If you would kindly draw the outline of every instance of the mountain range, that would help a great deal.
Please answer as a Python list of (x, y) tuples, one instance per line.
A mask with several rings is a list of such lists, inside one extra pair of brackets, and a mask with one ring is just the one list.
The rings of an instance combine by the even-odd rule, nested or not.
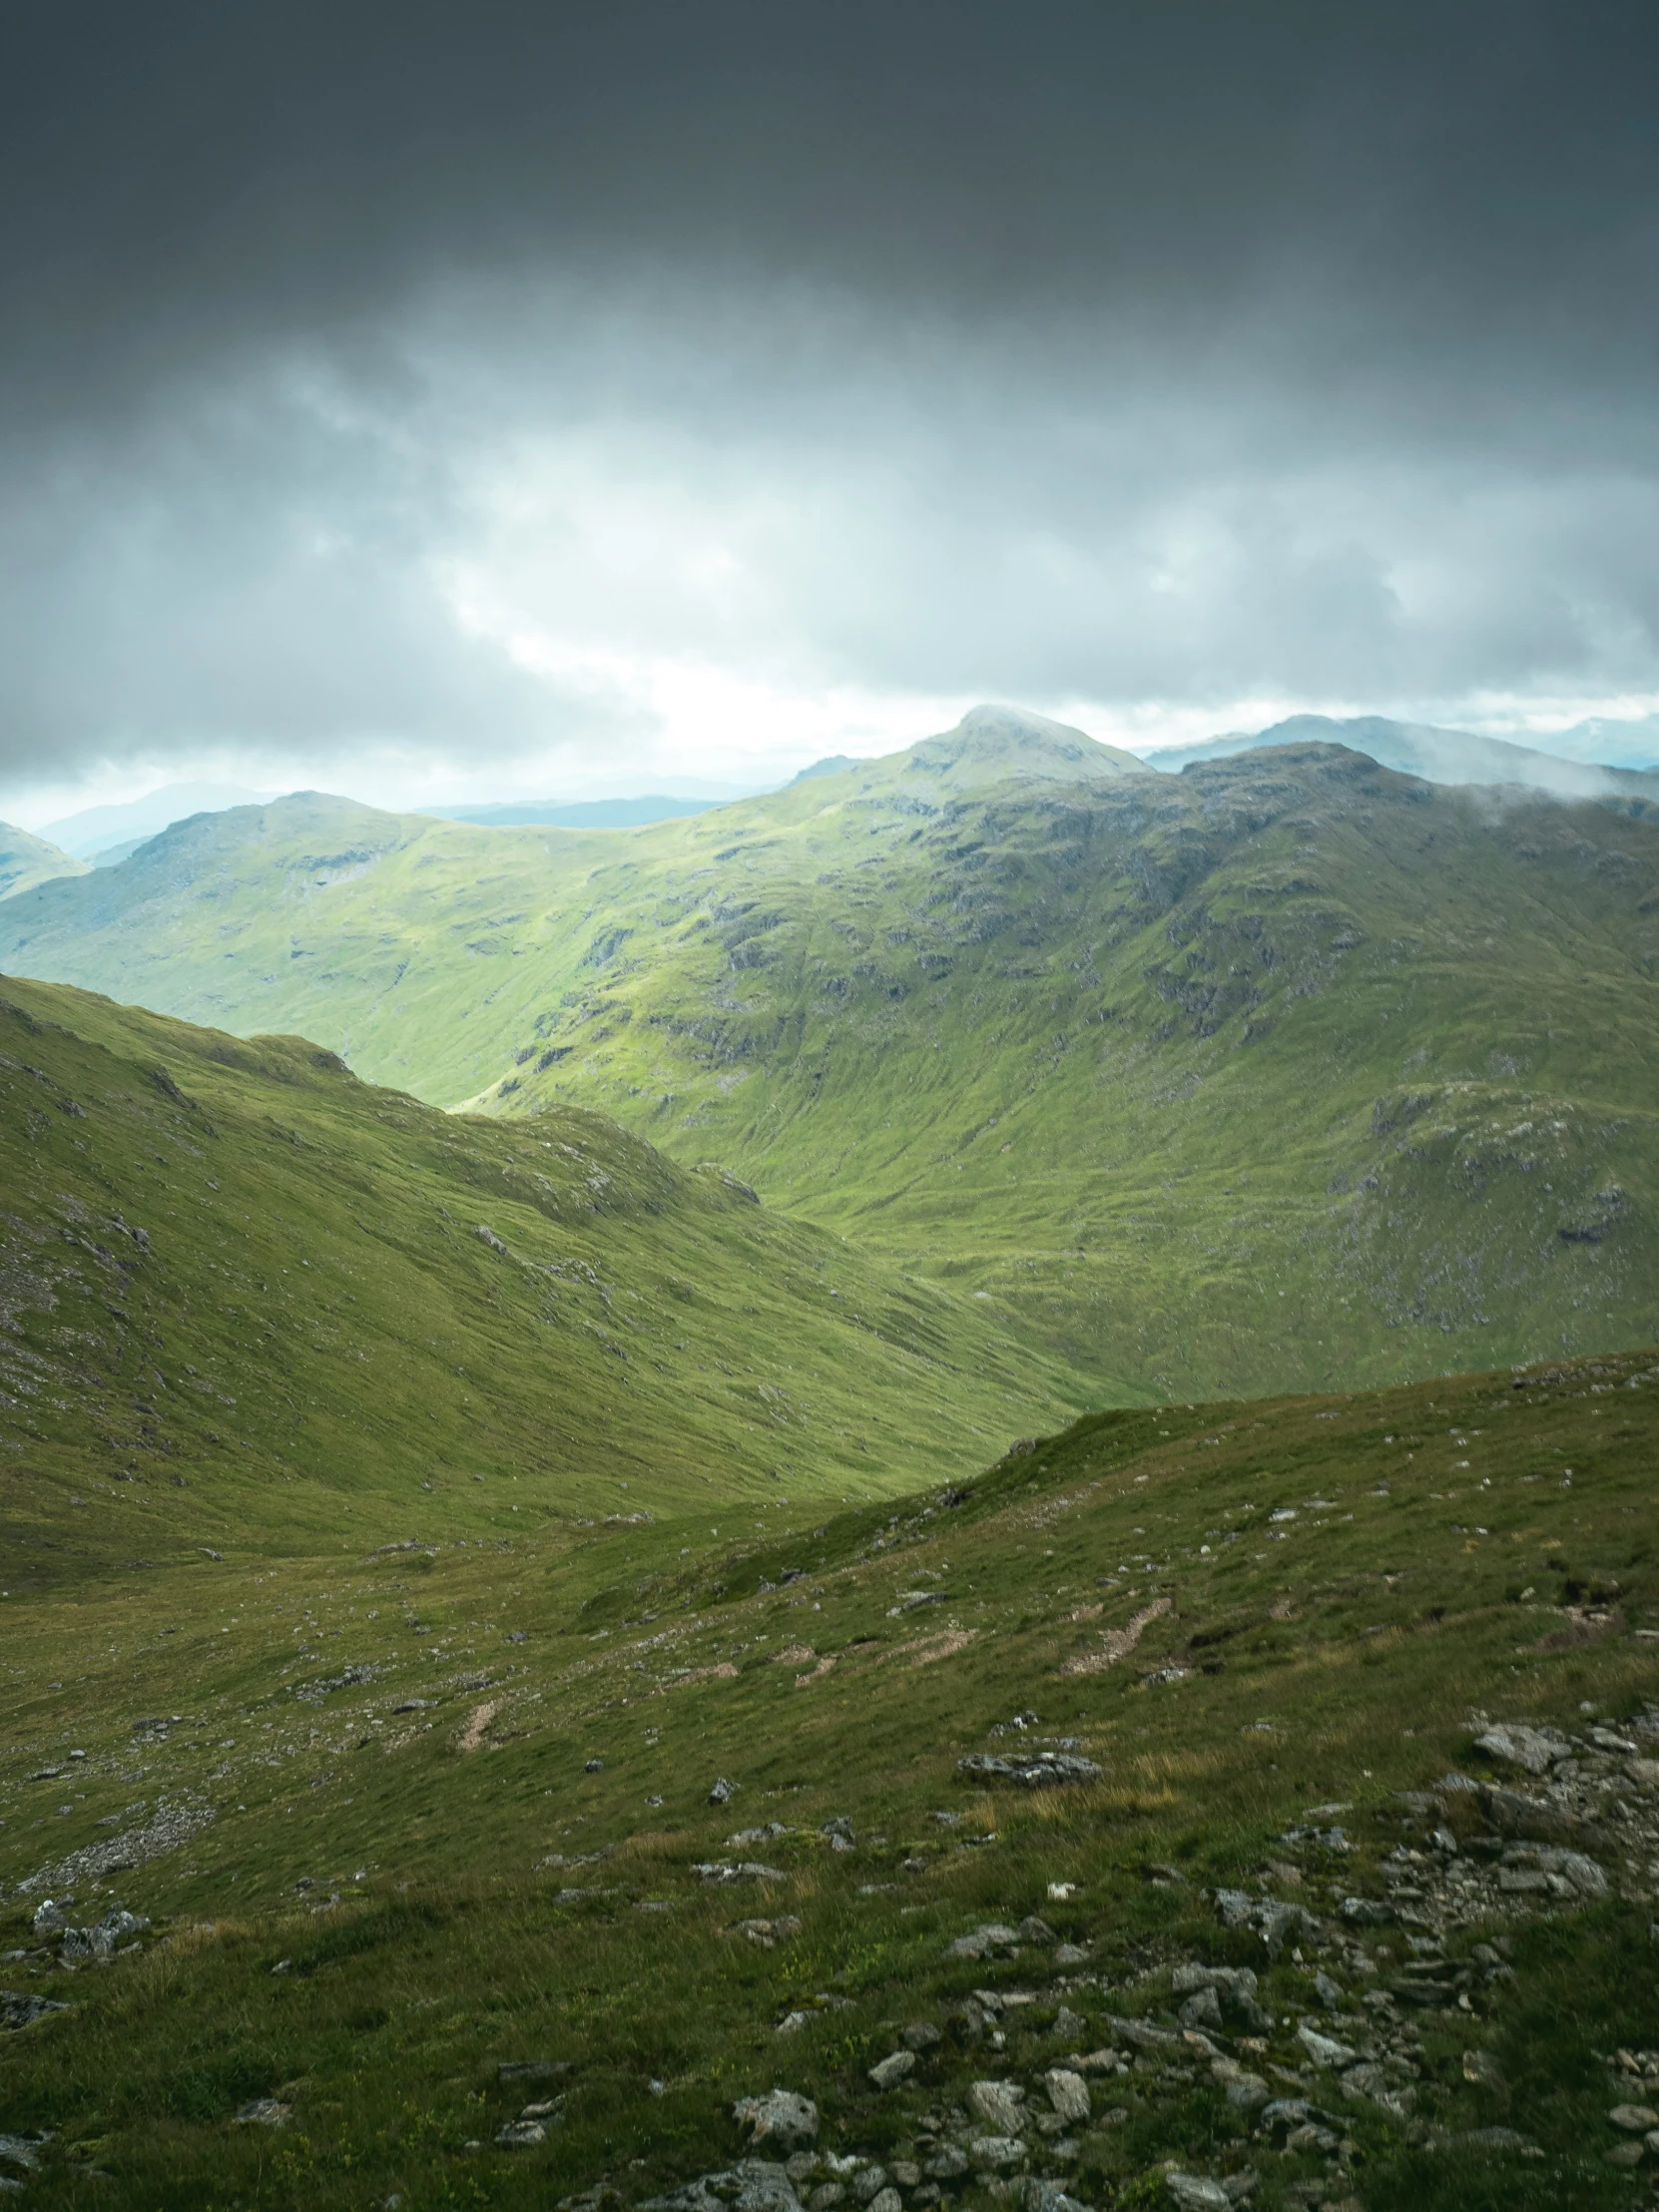
[(1655, 1438), (1659, 819), (1647, 794), (1441, 785), (1318, 736), (1158, 772), (1063, 725), (993, 708), (883, 761), (829, 760), (770, 796), (635, 828), (471, 826), (306, 794), (176, 822), (118, 864), (16, 884), (0, 925), (0, 2173), (46, 2205), (564, 2205), (568, 2212), (933, 2212), (1141, 2205), (1615, 2212), (1659, 2089), (1659, 2002), (1648, 1961), (1659, 1839), (1658, 1575), (1649, 1534)]
[(118, 868), (44, 884), (6, 901), (0, 963), (237, 1032), (299, 1031), (376, 1083), (517, 1124), (571, 1105), (608, 1114), (686, 1165), (716, 1158), (777, 1209), (851, 1240), (862, 1253), (970, 1296), (1067, 1373), (1081, 1401), (1371, 1382), (1631, 1341), (1659, 1329), (1659, 1258), (1648, 1226), (1659, 1180), (1655, 1110), (1658, 924), (1653, 802), (1635, 790), (1567, 804), (1523, 789), (1442, 788), (1326, 742), (1257, 748), (1167, 776), (1042, 717), (984, 708), (945, 735), (697, 817), (626, 830), (492, 830), (384, 813), (312, 793), (178, 824)]

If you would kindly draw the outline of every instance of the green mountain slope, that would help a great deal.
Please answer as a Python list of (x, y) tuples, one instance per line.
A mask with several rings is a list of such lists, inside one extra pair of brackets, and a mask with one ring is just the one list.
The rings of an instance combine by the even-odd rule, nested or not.
[(10, 824), (0, 823), (0, 900), (15, 896), (51, 879), (73, 877), (86, 872), (91, 863), (73, 857), (45, 839)]
[[(1659, 1851), (1658, 1575), (1651, 1536), (1658, 1373), (1650, 1355), (1320, 1399), (1169, 1407), (1096, 1416), (947, 1490), (714, 1542), (706, 1517), (590, 1529), (523, 1514), (507, 1543), (225, 1557), (135, 1578), (106, 1529), (110, 1571), (65, 1597), (13, 1591), (0, 1605), (10, 1722), (0, 1781), (4, 2017), (64, 2005), (2, 2035), (0, 2158), (41, 2206), (347, 2208), (646, 2204), (708, 2173), (726, 2177), (685, 2201), (796, 2210), (822, 2187), (902, 2206), (1212, 2206), (1229, 2178), (1264, 2212), (1359, 2202), (1369, 2212), (1613, 2212), (1643, 2188), (1640, 2118), (1659, 2073), (1659, 2013), (1649, 1935)], [(746, 2144), (733, 2105), (781, 2085), (815, 2102), (817, 2144)], [(1011, 1769), (1040, 1758), (1083, 1763), (1065, 1786), (1022, 1786)]]
[(776, 1219), (720, 1171), (685, 1171), (603, 1119), (575, 1108), (522, 1127), (450, 1117), (354, 1080), (332, 1056), (294, 1039), (234, 1040), (53, 987), (6, 980), (0, 991), (0, 1537), (13, 1593), (115, 1555), (143, 1568), (201, 1548), (239, 1552), (509, 1535), (529, 1516), (636, 1516), (711, 1499), (724, 1511), (891, 1492), (946, 1471), (1070, 1403), (1055, 1378), (970, 1305), (854, 1257), (825, 1233)]
[(1327, 745), (1259, 752), (1158, 778), (1076, 736), (988, 709), (954, 734), (698, 818), (627, 832), (484, 831), (390, 817), (313, 797), (178, 828), (120, 868), (11, 901), (0, 927), (0, 957), (236, 1028), (300, 1028), (375, 1078), (513, 1119), (572, 1102), (612, 1112), (682, 1161), (720, 1158), (776, 1205), (991, 1305), (1067, 1364), (1089, 1396), (1331, 1386), (1638, 1340), (1659, 1330), (1658, 920), (1659, 839), (1647, 801), (1565, 805), (1540, 797), (1433, 788)]

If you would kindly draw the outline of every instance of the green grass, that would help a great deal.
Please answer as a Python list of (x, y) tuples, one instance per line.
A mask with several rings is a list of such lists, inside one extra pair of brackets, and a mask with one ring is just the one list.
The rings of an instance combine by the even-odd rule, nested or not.
[(776, 1514), (792, 1504), (893, 1494), (985, 1456), (1023, 1428), (1065, 1417), (1077, 1400), (973, 1303), (858, 1257), (823, 1231), (778, 1219), (719, 1171), (686, 1171), (600, 1117), (572, 1108), (522, 1126), (452, 1117), (358, 1082), (330, 1055), (292, 1038), (242, 1042), (56, 987), (7, 981), (0, 992), (0, 1520), (13, 1590), (125, 1560), (136, 1577), (206, 1548), (234, 1555), (430, 1539), (496, 1541), (552, 1514), (570, 1522), (717, 1505)]
[[(1256, 2065), (1298, 2070), (1316, 1962), (1353, 1981), (1336, 1935), (1270, 1964), (1257, 1936), (1225, 1932), (1207, 1895), (1299, 1853), (1275, 1839), (1313, 1803), (1347, 1802), (1348, 1858), (1303, 1851), (1303, 1900), (1333, 1928), (1341, 1895), (1378, 1893), (1406, 1790), (1470, 1763), (1469, 1712), (1583, 1725), (1583, 1707), (1618, 1720), (1652, 1701), (1659, 1602), (1651, 1507), (1658, 1372), (1638, 1358), (1323, 1398), (1161, 1407), (1092, 1416), (965, 1484), (778, 1526), (693, 1515), (587, 1529), (533, 1517), (502, 1546), (451, 1541), (387, 1558), (334, 1546), (166, 1567), (142, 1586), (117, 1567), (0, 1603), (12, 1725), (0, 1804), (7, 1946), (29, 1944), (23, 1883), (168, 1803), (214, 1809), (188, 1844), (136, 1871), (75, 1882), (77, 1921), (119, 1898), (157, 1923), (144, 1952), (69, 1976), (29, 1957), (6, 1980), (75, 2004), (7, 2040), (0, 2129), (55, 2129), (32, 2199), (164, 2207), (543, 2204), (606, 2181), (631, 2202), (736, 2156), (731, 2099), (785, 2080), (821, 2102), (828, 2147), (893, 2158), (976, 2077), (1032, 2078), (1052, 2061), (1060, 1996), (1084, 2015), (1083, 2048), (1111, 2040), (1107, 2012), (1167, 2014), (1165, 1968), (1183, 1956), (1257, 1966), (1272, 2023)], [(1610, 2052), (1659, 2046), (1648, 1935), (1653, 1874), (1633, 1844), (1603, 1850), (1617, 1894), (1598, 1908), (1470, 1926), (1449, 1946), (1458, 1961), (1486, 1935), (1509, 1940), (1513, 1983), (1474, 1982), (1473, 2009), (1423, 2012), (1412, 2118), (1345, 2105), (1354, 2187), (1366, 2206), (1623, 2206), (1639, 2183), (1607, 2162)], [(1152, 2069), (1110, 2085), (1129, 2117), (1085, 2136), (1073, 2186), (1091, 2204), (1162, 2203), (1161, 2161), (1211, 2173), (1253, 2165), (1268, 2209), (1324, 2167), (1261, 2142), (1209, 2084)], [(1096, 1787), (1027, 1796), (964, 1783), (957, 1758), (1020, 1740), (987, 1732), (1026, 1709), (1101, 1764)], [(977, 1922), (1036, 1913), (1091, 1948), (1083, 1986), (1034, 1947), (1008, 1964), (952, 1959), (946, 1944)], [(563, 2123), (534, 2151), (496, 2150), (493, 2132), (536, 2091), (497, 2082), (501, 2060), (562, 2064)], [(977, 1987), (1032, 1989), (999, 2050), (959, 2036), (951, 2013)], [(879, 2097), (863, 2072), (918, 2017), (949, 2030), (902, 2090)], [(1517, 2125), (1544, 2154), (1527, 2162), (1428, 2147), (1425, 2130)], [(1160, 1596), (1171, 1601), (1123, 1662), (1092, 1674), (1060, 1671)], [(781, 1870), (780, 1884), (709, 1888), (696, 1864), (753, 1857)], [(1506, 2106), (1462, 2077), (1462, 2051), (1490, 2048), (1510, 2084)], [(294, 2117), (278, 2134), (232, 2124), (245, 2099), (280, 2093)], [(1406, 1929), (1366, 1931), (1384, 1977), (1404, 1970)], [(768, 1950), (734, 1927), (784, 1912), (802, 1926)], [(1617, 1608), (1598, 1631), (1562, 1610), (1596, 1591)], [(832, 1854), (819, 1825), (848, 1817), (858, 1848)], [(735, 1847), (725, 1839), (776, 1820), (787, 1833)], [(718, 1775), (738, 1785), (725, 1809), (706, 1802)], [(894, 1613), (916, 1589), (943, 1601)]]
[(1563, 806), (1536, 796), (1427, 788), (1330, 746), (1260, 752), (1167, 778), (1124, 774), (1110, 761), (957, 750), (930, 745), (693, 819), (624, 831), (482, 830), (307, 797), (181, 825), (122, 866), (9, 901), (0, 958), (241, 1031), (277, 1026), (316, 1036), (372, 1079), (518, 1121), (573, 1104), (610, 1113), (686, 1165), (718, 1158), (780, 1210), (976, 1301), (1070, 1374), (1076, 1402), (1339, 1386), (1645, 1341), (1659, 1333), (1655, 830), (1645, 803)]

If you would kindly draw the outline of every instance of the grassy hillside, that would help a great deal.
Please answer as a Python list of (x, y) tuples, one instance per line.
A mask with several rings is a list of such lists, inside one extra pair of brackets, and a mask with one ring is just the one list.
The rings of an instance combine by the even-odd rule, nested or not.
[(1659, 1333), (1657, 828), (1646, 801), (1589, 804), (1427, 787), (1326, 745), (1255, 753), (1162, 779), (1065, 732), (990, 713), (954, 734), (699, 818), (628, 832), (485, 831), (385, 816), (315, 797), (179, 827), (120, 868), (9, 903), (0, 957), (238, 1028), (302, 1028), (373, 1077), (513, 1119), (576, 1103), (613, 1113), (683, 1162), (718, 1158), (775, 1205), (968, 1295), (1047, 1347), (1093, 1398), (1365, 1382), (1636, 1341)]
[[(400, 1554), (325, 1540), (311, 1557), (239, 1549), (135, 1578), (112, 1507), (89, 1524), (89, 1573), (72, 1597), (11, 1588), (0, 1609), (12, 1723), (0, 1773), (6, 1990), (64, 2006), (4, 2035), (0, 2158), (41, 2207), (100, 2201), (132, 2208), (632, 2205), (717, 2173), (687, 2204), (831, 2205), (990, 2210), (1029, 2179), (1028, 2204), (1226, 2205), (1228, 2179), (1262, 2212), (1324, 2204), (1376, 2212), (1625, 2206), (1644, 2196), (1643, 2138), (1609, 2117), (1654, 2098), (1659, 2026), (1648, 1936), (1659, 1848), (1652, 1475), (1659, 1374), (1647, 1356), (1328, 1398), (1118, 1411), (907, 1502), (711, 1535), (707, 1517), (589, 1528), (530, 1512), (497, 1544), (445, 1540)], [(819, 2106), (815, 2152), (746, 2169), (733, 2103), (784, 2085)], [(1030, 1788), (982, 1763), (1049, 1755), (1090, 1763), (1070, 1786)], [(71, 1929), (112, 1923), (109, 1959), (35, 1916), (49, 1897)], [(1553, 1730), (1501, 1745), (1491, 1722)]]
[(74, 858), (47, 840), (9, 824), (0, 823), (0, 900), (15, 896), (51, 879), (73, 877), (87, 872), (90, 863)]
[(59, 988), (5, 980), (0, 992), (0, 1524), (12, 1595), (83, 1575), (90, 1561), (119, 1556), (142, 1587), (168, 1561), (433, 1540), (497, 1541), (533, 1521), (693, 1510), (705, 1495), (727, 1512), (890, 1493), (977, 1458), (1036, 1421), (1073, 1409), (1055, 1378), (1003, 1338), (984, 1310), (855, 1258), (826, 1233), (778, 1220), (720, 1171), (685, 1171), (599, 1117), (572, 1108), (523, 1127), (454, 1118), (358, 1082), (331, 1055), (291, 1038), (241, 1042)]

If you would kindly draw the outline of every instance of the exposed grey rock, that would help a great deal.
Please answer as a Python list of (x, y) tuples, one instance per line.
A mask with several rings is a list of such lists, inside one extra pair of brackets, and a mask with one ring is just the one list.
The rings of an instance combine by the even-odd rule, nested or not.
[(1080, 2123), (1087, 2121), (1091, 2112), (1091, 2101), (1087, 2085), (1080, 2073), (1064, 2068), (1052, 2068), (1044, 2075), (1044, 2084), (1054, 2110), (1067, 2122)]
[(1409, 2086), (1393, 2083), (1381, 2065), (1371, 2062), (1363, 2062), (1347, 2067), (1341, 2076), (1344, 2094), (1355, 2101), (1371, 2103), (1398, 2118), (1405, 2118), (1414, 2104), (1414, 2092)]
[(1504, 2126), (1490, 2126), (1458, 2131), (1430, 2130), (1426, 2138), (1426, 2146), (1433, 2149), (1473, 2149), (1530, 2156), (1539, 2155), (1538, 2147), (1522, 2134)]
[(1056, 1947), (1053, 1954), (1055, 1964), (1060, 1967), (1072, 1967), (1081, 1965), (1087, 1962), (1088, 1953), (1084, 1947), (1071, 1942), (1061, 1942)]
[(1200, 1988), (1184, 2000), (1179, 2009), (1179, 2017), (1184, 2026), (1205, 2028), (1214, 2026), (1219, 2029), (1222, 2024), (1222, 2014), (1219, 1996), (1213, 1985)]
[(808, 2200), (813, 2212), (831, 2212), (845, 2200), (847, 2192), (843, 2184), (831, 2181), (819, 2185)]
[(867, 2069), (867, 2079), (879, 2090), (885, 2092), (897, 2087), (915, 2068), (916, 2056), (912, 2050), (902, 2049), (891, 2053)]
[(721, 1777), (716, 1780), (709, 1793), (708, 1802), (714, 1805), (722, 1806), (730, 1802), (736, 1793), (736, 1786), (727, 1778)]
[(957, 2180), (970, 2170), (970, 2162), (966, 2154), (956, 2145), (943, 2145), (925, 2160), (924, 2172), (935, 2181)]
[(1272, 1958), (1278, 1957), (1286, 1940), (1293, 1933), (1304, 1932), (1317, 1938), (1322, 1932), (1317, 1918), (1302, 1907), (1272, 1898), (1254, 1899), (1246, 1892), (1220, 1888), (1214, 1895), (1219, 1916), (1228, 1928), (1251, 1928), (1261, 1935)]
[(58, 1891), (115, 1872), (137, 1868), (181, 1848), (215, 1818), (212, 1807), (162, 1803), (148, 1824), (99, 1844), (84, 1847), (54, 1867), (38, 1871), (17, 1886), (21, 1895), (48, 1887)]
[(1068, 2194), (1059, 2182), (1033, 2177), (1025, 2183), (1023, 2203), (1026, 2212), (1089, 2212), (1089, 2208)]
[(1544, 1775), (1556, 1764), (1571, 1756), (1572, 1746), (1566, 1738), (1553, 1729), (1537, 1729), (1521, 1724), (1505, 1724), (1486, 1728), (1475, 1739), (1475, 1747), (1486, 1755), (1519, 1766), (1532, 1775)]
[(1143, 2020), (1108, 2014), (1107, 2023), (1116, 2035), (1140, 2048), (1152, 2051), (1164, 2051), (1184, 2048), (1183, 2038), (1174, 2032), (1161, 2029)]
[(1090, 1783), (1100, 1779), (1102, 1770), (1095, 1762), (1075, 1754), (1046, 1751), (1025, 1755), (970, 1754), (958, 1760), (958, 1771), (977, 1781), (1005, 1780), (1022, 1787), (1035, 1788)]
[(0, 2133), (0, 2160), (17, 2165), (28, 2171), (37, 2169), (40, 2162), (40, 2149), (53, 2138), (48, 2133), (34, 2138)]
[(1223, 2086), (1228, 2103), (1235, 2109), (1246, 2112), (1258, 2111), (1270, 2102), (1271, 2092), (1265, 2080), (1227, 2057), (1218, 2057), (1211, 2061), (1212, 2076)]
[(891, 2186), (887, 2186), (878, 2191), (869, 2201), (868, 2212), (902, 2212), (902, 2200), (897, 2189)]
[[(639, 2212), (801, 2212), (800, 2200), (784, 2166), (764, 2159), (745, 2159), (732, 2168), (702, 2176), (669, 2195), (645, 2201)], [(822, 2190), (813, 2192), (815, 2204), (823, 2194)]]
[(1087, 2023), (1083, 2017), (1063, 2003), (1058, 2009), (1052, 2031), (1057, 2036), (1074, 2045), (1079, 2043), (1085, 2032)]
[(1476, 2048), (1463, 2051), (1461, 2066), (1463, 2078), (1467, 2081), (1495, 2092), (1505, 2092), (1507, 2085), (1502, 2070), (1494, 2056), (1488, 2051)]
[(906, 2024), (902, 2032), (902, 2040), (908, 2048), (918, 2053), (935, 2047), (942, 2041), (942, 2031), (930, 2021), (914, 2021)]
[(1381, 1926), (1389, 1924), (1394, 1917), (1392, 1907), (1379, 1901), (1351, 1895), (1343, 1900), (1339, 1908), (1342, 1919), (1352, 1926)]
[(1024, 2164), (1026, 2156), (1025, 2143), (1016, 2137), (1001, 2135), (986, 2135), (973, 2137), (968, 2146), (970, 2160), (973, 2166), (982, 2171), (1001, 2172)]
[(37, 1908), (32, 1921), (33, 1934), (38, 1938), (62, 1932), (68, 1924), (63, 1910), (51, 1899), (47, 1899)]
[(23, 2028), (47, 2014), (70, 2009), (66, 2003), (34, 1995), (0, 1989), (0, 2030), (14, 2030)]
[(1607, 2117), (1613, 2125), (1627, 2132), (1642, 2134), (1659, 2126), (1659, 2113), (1647, 2106), (1630, 2103), (1622, 2103), (1611, 2108)]
[(1515, 1885), (1504, 1877), (1527, 1867), (1535, 1868), (1544, 1878), (1547, 1887), (1557, 1895), (1573, 1892), (1590, 1899), (1606, 1898), (1609, 1888), (1606, 1875), (1596, 1862), (1580, 1852), (1544, 1845), (1515, 1845), (1505, 1852), (1505, 1865), (1499, 1876), (1499, 1889), (1510, 1889)]
[(1017, 2135), (1024, 2119), (1025, 2107), (1024, 2090), (1015, 2082), (978, 2079), (969, 2086), (967, 2101), (969, 2112), (1001, 2134), (1010, 2137)]
[(947, 1955), (977, 1959), (990, 1955), (995, 1950), (1017, 1946), (1019, 1939), (1017, 1931), (1002, 1924), (982, 1924), (966, 1935), (957, 1938), (947, 1946)]
[(1332, 2068), (1341, 2068), (1353, 2065), (1360, 2055), (1353, 2048), (1337, 2039), (1324, 2035), (1305, 2023), (1297, 2031), (1298, 2037), (1316, 2064)]
[(1175, 2170), (1165, 2173), (1165, 2185), (1182, 2212), (1229, 2212), (1234, 2201), (1221, 2183), (1210, 2178)]
[(819, 2109), (811, 2099), (778, 2086), (763, 2096), (742, 2098), (733, 2107), (735, 2119), (750, 2131), (753, 2144), (786, 2153), (811, 2147), (817, 2140), (820, 2121)]
[(273, 2097), (249, 2099), (235, 2114), (233, 2124), (246, 2124), (276, 2128), (284, 2127), (291, 2116), (291, 2105)]
[(1025, 1918), (1018, 1926), (1018, 1934), (1022, 1941), (1051, 1944), (1057, 1941), (1057, 1934), (1040, 1917), (1032, 1915)]
[(539, 2145), (546, 2140), (546, 2127), (540, 2119), (522, 2119), (505, 2124), (497, 2131), (494, 2139), (499, 2146), (510, 2148), (527, 2148)]

